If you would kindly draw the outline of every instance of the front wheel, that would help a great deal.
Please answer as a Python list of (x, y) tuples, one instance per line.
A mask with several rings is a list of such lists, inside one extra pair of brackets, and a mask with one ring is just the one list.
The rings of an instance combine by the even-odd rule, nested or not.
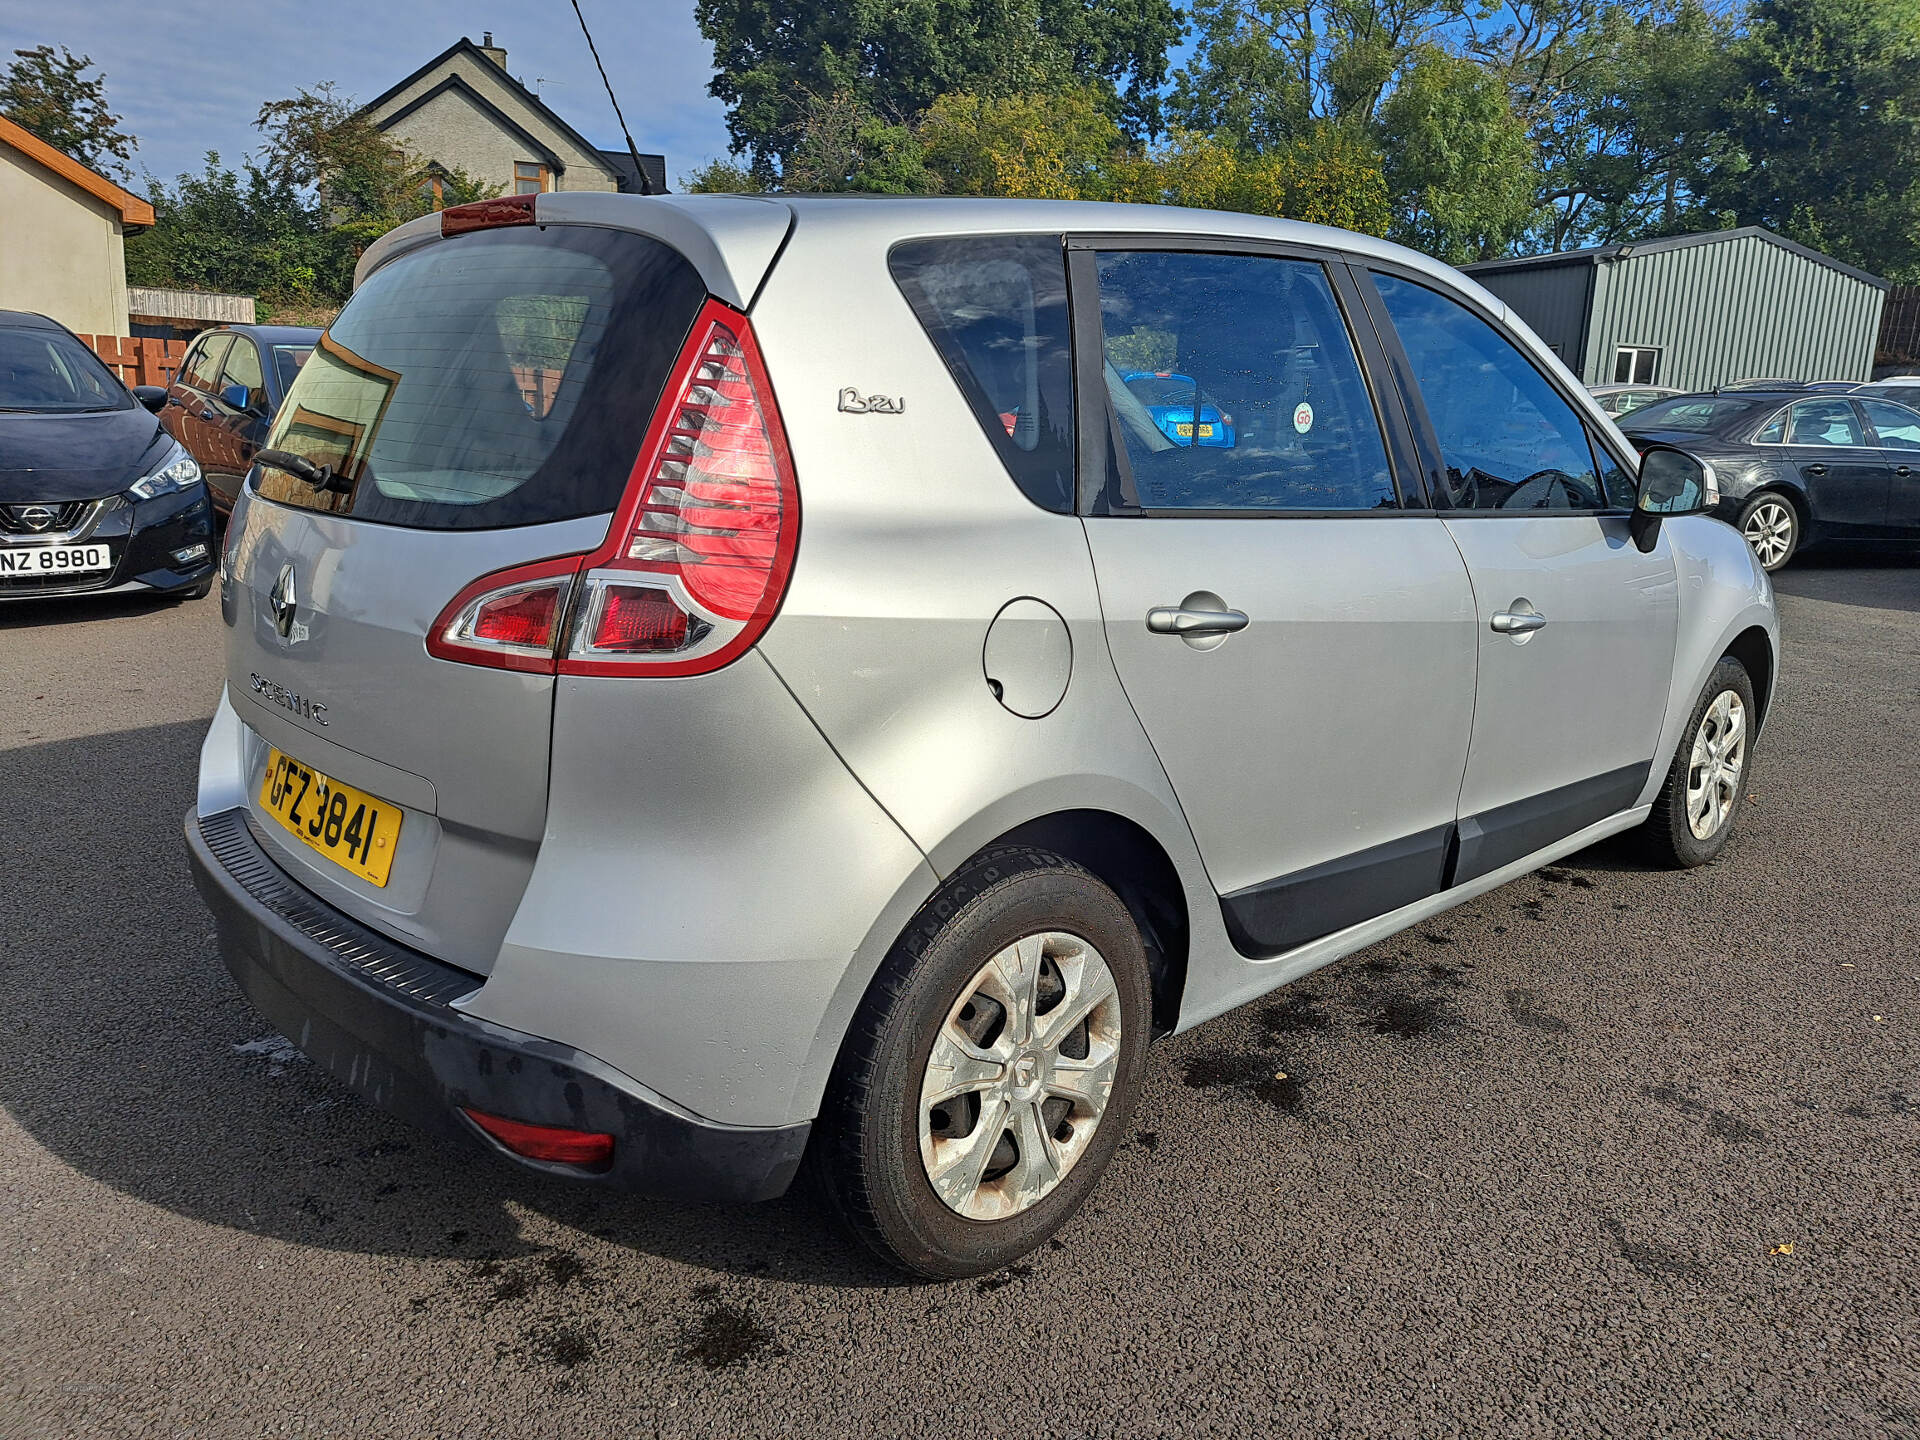
[(1688, 868), (1707, 863), (1725, 848), (1747, 790), (1755, 707), (1753, 687), (1745, 667), (1732, 657), (1723, 657), (1717, 664), (1689, 720), (1668, 775), (1642, 833), (1654, 858), (1673, 867)]
[(1770, 573), (1783, 568), (1797, 551), (1801, 538), (1801, 525), (1798, 513), (1793, 503), (1777, 492), (1767, 491), (1754, 496), (1742, 512), (1739, 528), (1764, 569)]
[(1141, 1084), (1151, 1011), (1148, 966), (1140, 934), (1124, 904), (1092, 873), (1050, 852), (1007, 847), (971, 861), (923, 909), (874, 980), (836, 1066), (808, 1162), (830, 1203), (859, 1239), (887, 1262), (929, 1278), (958, 1278), (998, 1269), (1041, 1244), (1072, 1216), (1093, 1189), (1126, 1129)]

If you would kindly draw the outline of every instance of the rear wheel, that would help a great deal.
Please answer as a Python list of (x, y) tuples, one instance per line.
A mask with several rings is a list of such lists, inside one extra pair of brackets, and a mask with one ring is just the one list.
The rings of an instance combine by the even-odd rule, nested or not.
[(1801, 539), (1802, 527), (1798, 511), (1792, 502), (1777, 491), (1763, 491), (1752, 498), (1742, 512), (1738, 527), (1766, 571), (1772, 572), (1784, 567), (1796, 552)]
[(1714, 669), (1683, 734), (1670, 771), (1642, 834), (1655, 859), (1682, 869), (1704, 864), (1725, 849), (1747, 789), (1755, 707), (1752, 683), (1743, 665), (1730, 657), (1723, 657)]
[(1071, 1217), (1094, 1187), (1126, 1129), (1140, 1086), (1151, 1011), (1146, 955), (1131, 915), (1108, 887), (1086, 870), (1049, 852), (1019, 848), (990, 852), (967, 865), (924, 909), (890, 956), (866, 997), (832, 1079), (809, 1163), (833, 1207), (861, 1240), (888, 1262), (935, 1279), (996, 1270), (1039, 1245)]

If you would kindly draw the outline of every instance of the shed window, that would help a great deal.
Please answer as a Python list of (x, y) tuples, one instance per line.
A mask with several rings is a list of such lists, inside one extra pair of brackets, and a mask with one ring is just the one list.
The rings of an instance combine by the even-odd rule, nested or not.
[(1614, 383), (1641, 385), (1655, 383), (1660, 350), (1653, 347), (1623, 346), (1616, 349)]

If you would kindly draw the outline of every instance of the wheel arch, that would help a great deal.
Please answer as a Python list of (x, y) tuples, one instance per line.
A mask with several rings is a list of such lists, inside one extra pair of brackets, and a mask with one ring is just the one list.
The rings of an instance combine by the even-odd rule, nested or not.
[(1728, 644), (1724, 653), (1739, 662), (1746, 670), (1753, 684), (1757, 712), (1755, 730), (1763, 728), (1770, 708), (1776, 661), (1770, 636), (1762, 626), (1752, 625), (1733, 638)]

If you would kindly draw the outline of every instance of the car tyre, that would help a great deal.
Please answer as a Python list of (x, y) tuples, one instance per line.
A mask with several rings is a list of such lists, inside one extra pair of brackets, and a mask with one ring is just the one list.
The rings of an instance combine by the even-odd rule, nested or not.
[(1797, 506), (1782, 492), (1769, 490), (1754, 495), (1741, 512), (1738, 527), (1764, 569), (1770, 573), (1780, 570), (1793, 558), (1802, 540), (1803, 525)]
[(1148, 959), (1134, 918), (1110, 888), (1086, 869), (1049, 851), (1012, 846), (988, 851), (967, 864), (924, 906), (895, 946), (868, 990), (835, 1067), (807, 1159), (816, 1186), (851, 1232), (883, 1261), (923, 1277), (948, 1280), (998, 1270), (1048, 1240), (1085, 1202), (1125, 1134), (1141, 1086), (1152, 1013)]
[(1713, 860), (1727, 845), (1746, 795), (1751, 769), (1752, 743), (1756, 714), (1753, 686), (1745, 667), (1731, 657), (1724, 657), (1716, 664), (1683, 732), (1667, 777), (1642, 832), (1652, 859), (1673, 868), (1692, 868)]

